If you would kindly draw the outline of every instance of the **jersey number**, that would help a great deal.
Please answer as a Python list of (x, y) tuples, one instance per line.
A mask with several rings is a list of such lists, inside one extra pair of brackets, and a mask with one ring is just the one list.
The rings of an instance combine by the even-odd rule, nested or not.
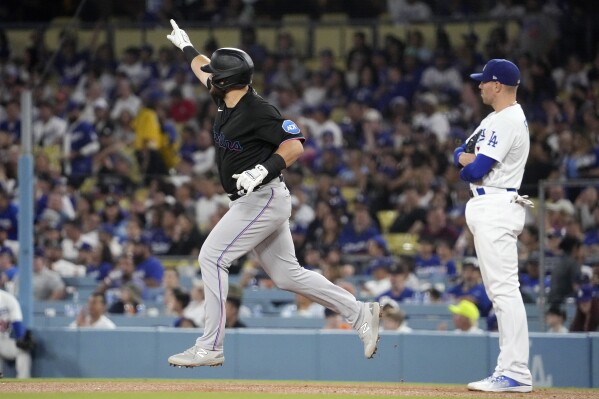
[(491, 136), (487, 144), (488, 145), (494, 147), (498, 144), (497, 139), (497, 137), (495, 131), (493, 131)]

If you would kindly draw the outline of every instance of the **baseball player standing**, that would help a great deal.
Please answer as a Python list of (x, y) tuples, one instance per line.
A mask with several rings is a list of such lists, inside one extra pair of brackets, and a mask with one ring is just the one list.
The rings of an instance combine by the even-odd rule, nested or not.
[(296, 161), (303, 151), (303, 138), (297, 125), (292, 120), (284, 120), (277, 109), (258, 96), (251, 85), (254, 67), (252, 59), (243, 51), (235, 48), (222, 48), (215, 51), (210, 59), (198, 53), (192, 45), (186, 32), (178, 27), (175, 21), (171, 20), (173, 31), (166, 38), (183, 51), (195, 75), (208, 89), (218, 108), (213, 127), (213, 133), (217, 164), (222, 185), (232, 201), (228, 211), (212, 230), (202, 247), (198, 258), (205, 287), (205, 303), (206, 317), (203, 335), (196, 340), (195, 345), (181, 353), (169, 357), (168, 361), (171, 365), (189, 367), (222, 365), (224, 361), (225, 307), (228, 290), (228, 270), (232, 261), (253, 250), (263, 267), (278, 287), (303, 295), (344, 316), (357, 331), (364, 345), (364, 354), (368, 359), (374, 355), (379, 337), (380, 306), (376, 303), (361, 303), (347, 291), (332, 283), (320, 274), (301, 268), (296, 258), (289, 223), (291, 212), (290, 194), (281, 177), (281, 171)]
[(473, 235), (481, 272), (486, 291), (493, 304), (498, 321), (500, 353), (494, 373), (485, 379), (467, 384), (470, 390), (493, 392), (532, 392), (532, 378), (528, 366), (529, 346), (527, 318), (518, 282), (517, 236), (522, 232), (525, 220), (525, 206), (532, 206), (531, 202), (517, 193), (521, 183), (529, 151), (530, 140), (526, 118), (522, 109), (516, 100), (517, 88), (520, 82), (520, 71), (514, 63), (504, 59), (492, 59), (485, 66), (482, 72), (470, 75), (472, 79), (480, 81), (479, 87), (483, 102), (494, 109), (480, 124), (465, 144), (454, 151), (454, 163), (461, 168), (460, 178), (470, 183), (471, 197), (467, 204), (465, 214), (467, 223)]
[(26, 340), (26, 331), (22, 321), (22, 312), (19, 304), (17, 300), (12, 294), (0, 289), (0, 376), (2, 369), (2, 364), (3, 360), (15, 360), (17, 378), (31, 378), (31, 368), (32, 360), (30, 352), (26, 349), (21, 348)]

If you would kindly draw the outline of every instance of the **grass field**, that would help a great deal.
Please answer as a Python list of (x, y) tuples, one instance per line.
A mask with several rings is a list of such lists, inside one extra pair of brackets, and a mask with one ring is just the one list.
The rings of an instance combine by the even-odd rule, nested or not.
[(318, 398), (351, 399), (368, 399), (397, 397), (407, 399), (441, 399), (450, 398), (459, 399), (512, 398), (543, 399), (599, 399), (599, 390), (583, 389), (539, 388), (532, 393), (511, 393), (507, 395), (494, 393), (469, 392), (464, 385), (446, 385), (394, 383), (354, 383), (342, 382), (300, 381), (188, 380), (162, 380), (158, 379), (144, 380), (71, 379), (41, 379), (23, 380), (5, 379), (0, 381), (0, 398), (5, 399), (95, 399), (156, 399), (161, 398), (188, 399), (255, 399), (259, 398), (272, 399), (295, 399)]

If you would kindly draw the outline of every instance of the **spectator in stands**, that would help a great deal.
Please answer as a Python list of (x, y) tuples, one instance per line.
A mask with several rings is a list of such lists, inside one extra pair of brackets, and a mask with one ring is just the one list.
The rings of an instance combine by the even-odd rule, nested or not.
[(568, 333), (568, 328), (564, 325), (567, 317), (566, 311), (562, 308), (554, 305), (549, 308), (545, 313), (545, 323), (547, 327), (547, 333)]
[(455, 256), (452, 245), (448, 241), (444, 240), (439, 240), (435, 242), (435, 252), (439, 258), (441, 267), (445, 269), (444, 273), (441, 269), (441, 274), (445, 275), (444, 282), (446, 283), (455, 281), (458, 278)]
[(355, 211), (353, 220), (345, 225), (340, 235), (338, 242), (343, 254), (367, 254), (368, 240), (380, 234), (380, 232), (373, 221), (367, 209), (359, 208)]
[(423, 282), (433, 282), (444, 281), (447, 275), (447, 271), (444, 266), (441, 265), (441, 260), (435, 252), (434, 240), (427, 236), (421, 236), (418, 240), (417, 252), (414, 256), (414, 271), (419, 280)]
[(7, 238), (10, 240), (18, 240), (18, 209), (16, 205), (11, 202), (11, 196), (9, 192), (2, 186), (0, 189), (0, 224), (7, 233)]
[[(532, 252), (529, 256), (519, 277), (521, 290), (534, 298), (539, 294), (540, 285), (539, 262), (539, 252)], [(544, 287), (546, 288), (550, 287), (550, 276), (546, 275), (544, 282)]]
[(322, 329), (327, 330), (351, 330), (351, 325), (345, 321), (339, 314), (327, 308), (325, 308), (324, 312), (325, 322)]
[(423, 72), (420, 83), (422, 88), (427, 91), (437, 94), (440, 98), (445, 99), (455, 98), (462, 89), (462, 80), (459, 70), (452, 65), (451, 53), (448, 50), (440, 49), (435, 52), (433, 60), (433, 64), (426, 68)]
[(194, 279), (192, 282), (192, 286), (190, 294), (190, 301), (184, 310), (183, 315), (186, 318), (192, 320), (196, 327), (202, 328), (205, 323), (205, 315), (204, 302), (205, 298), (204, 293), (204, 285), (202, 280), (198, 279)]
[(112, 254), (109, 247), (103, 243), (98, 243), (95, 247), (88, 243), (84, 242), (79, 246), (77, 263), (86, 266), (86, 275), (93, 277), (98, 281), (104, 280), (114, 268), (114, 262)]
[(453, 316), (453, 321), (455, 328), (455, 332), (461, 333), (476, 334), (482, 333), (485, 331), (478, 327), (478, 320), (480, 316), (477, 306), (473, 303), (466, 299), (463, 299), (459, 301), (457, 305), (449, 305), (449, 309)]
[(295, 294), (295, 303), (287, 305), (282, 308), (280, 313), (281, 317), (287, 318), (292, 317), (323, 318), (324, 316), (325, 308), (321, 305), (304, 296), (299, 294)]
[(426, 223), (420, 234), (421, 238), (423, 236), (428, 237), (434, 241), (437, 240), (444, 240), (448, 241), (453, 245), (456, 241), (459, 235), (459, 233), (456, 228), (448, 223), (446, 211), (440, 206), (431, 206), (427, 212)]
[(30, 351), (33, 350), (31, 336), (31, 332), (27, 331), (23, 323), (22, 311), (20, 305), (15, 296), (1, 289), (0, 290), (0, 377), (2, 374), (4, 360), (15, 361), (16, 373), (17, 378), (31, 378), (31, 370), (32, 360)]
[(0, 121), (0, 132), (3, 132), (8, 135), (11, 143), (16, 144), (20, 143), (21, 131), (20, 108), (20, 103), (15, 100), (9, 100), (5, 107), (6, 118)]
[(115, 314), (134, 315), (138, 313), (143, 305), (142, 292), (141, 288), (136, 283), (128, 282), (121, 286), (118, 290), (116, 300), (109, 305), (108, 313)]
[(104, 294), (96, 292), (91, 294), (88, 300), (87, 306), (82, 308), (78, 314), (76, 319), (68, 326), (72, 328), (85, 328), (108, 329), (115, 329), (116, 325), (105, 315), (107, 306)]
[(577, 290), (576, 301), (576, 312), (569, 329), (570, 332), (594, 332), (599, 331), (599, 297), (595, 296), (590, 285), (583, 285)]
[(69, 184), (78, 189), (85, 179), (92, 174), (93, 162), (93, 156), (100, 148), (95, 130), (92, 124), (81, 117), (84, 104), (77, 99), (71, 99), (67, 107), (68, 126), (63, 145), (63, 166), (65, 175), (68, 177)]
[(411, 327), (408, 326), (406, 319), (406, 315), (404, 311), (397, 305), (395, 306), (389, 306), (383, 307), (382, 324), (382, 329), (386, 331), (394, 331), (402, 333), (409, 333), (413, 331)]
[(412, 122), (412, 127), (417, 131), (425, 133), (427, 135), (434, 135), (437, 141), (442, 145), (446, 143), (449, 138), (450, 128), (449, 120), (447, 119), (447, 115), (439, 110), (439, 101), (438, 96), (431, 92), (426, 92), (420, 95), (419, 95), (416, 101), (417, 108), (414, 114)]
[(116, 100), (112, 108), (110, 115), (111, 119), (115, 120), (119, 119), (123, 111), (127, 111), (132, 117), (135, 117), (139, 111), (142, 105), (141, 99), (134, 93), (130, 80), (125, 77), (120, 77), (117, 83), (116, 91), (117, 95)]
[(82, 231), (83, 224), (81, 219), (75, 219), (73, 220), (67, 220), (63, 225), (64, 237), (61, 242), (63, 259), (75, 263), (79, 257), (78, 250), (85, 242), (91, 248), (95, 243), (93, 239), (90, 235), (85, 236)]
[(486, 316), (492, 307), (492, 304), (486, 293), (482, 280), (477, 258), (469, 257), (462, 260), (462, 269), (460, 278), (455, 286), (449, 288), (446, 292), (450, 299), (454, 299), (458, 300), (463, 298), (467, 299), (476, 304), (481, 315)]
[(201, 177), (195, 180), (195, 183), (199, 196), (195, 206), (196, 214), (196, 222), (201, 232), (206, 233), (207, 231), (210, 219), (217, 213), (219, 207), (229, 202), (229, 198), (218, 189), (218, 182), (213, 178), (209, 177), (203, 178)]
[(390, 233), (416, 233), (422, 229), (426, 221), (426, 209), (419, 204), (419, 195), (415, 186), (409, 184), (403, 191), (397, 201), (397, 209), (398, 213), (390, 228)]
[(416, 293), (410, 288), (406, 286), (410, 272), (407, 266), (401, 260), (392, 264), (389, 271), (390, 273), (390, 289), (380, 294), (377, 299), (382, 305), (386, 301), (391, 300), (397, 303), (405, 301), (409, 301), (413, 299)]
[(47, 267), (47, 261), (44, 255), (44, 251), (40, 249), (36, 249), (34, 254), (32, 282), (34, 298), (39, 301), (50, 300), (60, 300), (64, 298), (66, 294), (65, 285), (60, 275)]
[(127, 255), (121, 255), (116, 261), (116, 267), (101, 281), (96, 289), (97, 292), (106, 293), (109, 299), (107, 303), (112, 304), (112, 298), (116, 297), (119, 289), (126, 284), (136, 284), (142, 291), (146, 289), (144, 282), (140, 276), (136, 275), (135, 266), (131, 257)]
[(161, 285), (164, 272), (164, 268), (160, 260), (151, 254), (150, 241), (147, 237), (142, 236), (133, 242), (133, 259), (137, 273), (143, 280), (146, 287), (157, 287)]
[(188, 256), (196, 258), (205, 239), (205, 236), (201, 234), (194, 221), (190, 216), (184, 213), (182, 213), (177, 216), (177, 222), (172, 237), (172, 243), (170, 249), (169, 247), (168, 255), (181, 256)]
[(364, 293), (371, 296), (378, 297), (384, 293), (389, 291), (391, 287), (390, 271), (393, 266), (393, 260), (389, 257), (377, 257), (368, 264), (367, 273), (371, 278), (364, 283)]
[(578, 258), (582, 243), (578, 238), (570, 236), (565, 236), (560, 242), (559, 247), (563, 254), (559, 262), (555, 264), (551, 273), (551, 284), (548, 299), (549, 304), (556, 305), (561, 305), (567, 297), (575, 296), (575, 285), (580, 275), (580, 265)]
[(85, 276), (86, 272), (85, 266), (74, 263), (65, 259), (64, 260), (61, 241), (49, 241), (45, 243), (44, 252), (44, 256), (47, 260), (51, 270), (58, 273), (62, 277), (78, 277)]
[(15, 259), (13, 251), (7, 246), (2, 246), (0, 249), (0, 287), (4, 287), (6, 290), (10, 292), (6, 284), (13, 281), (16, 277), (18, 270), (17, 266), (15, 264)]
[(62, 118), (56, 115), (54, 111), (53, 103), (48, 100), (44, 100), (38, 106), (38, 116), (33, 125), (33, 141), (34, 145), (44, 148), (52, 146), (60, 148), (67, 129), (67, 122)]
[(226, 302), (226, 328), (244, 328), (247, 326), (239, 320), (242, 300), (243, 295), (243, 291), (238, 285), (229, 285), (229, 290)]
[(163, 150), (167, 144), (163, 135), (158, 113), (158, 109), (162, 94), (159, 92), (152, 92), (145, 97), (144, 106), (140, 109), (132, 123), (132, 125), (135, 130), (135, 139), (133, 145), (141, 173), (146, 177), (146, 184), (148, 179), (156, 175), (166, 175), (168, 171), (167, 165), (162, 153)]
[(177, 317), (173, 323), (173, 326), (179, 328), (196, 327), (196, 326), (193, 320), (186, 317), (185, 314), (185, 310), (189, 304), (191, 299), (190, 294), (186, 292), (181, 289), (174, 289), (173, 292), (174, 301), (173, 306), (173, 311)]

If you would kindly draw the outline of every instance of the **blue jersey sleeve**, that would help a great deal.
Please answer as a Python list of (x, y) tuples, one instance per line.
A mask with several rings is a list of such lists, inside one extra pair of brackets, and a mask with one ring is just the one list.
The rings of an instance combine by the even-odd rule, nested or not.
[(491, 169), (495, 165), (496, 160), (487, 156), (482, 154), (478, 154), (473, 162), (464, 167), (460, 172), (460, 178), (465, 181), (470, 182), (475, 182), (481, 180)]

